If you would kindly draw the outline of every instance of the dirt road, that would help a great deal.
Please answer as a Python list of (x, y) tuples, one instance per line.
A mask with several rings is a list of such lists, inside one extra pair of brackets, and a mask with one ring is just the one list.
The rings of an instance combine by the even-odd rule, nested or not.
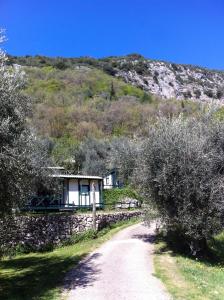
[(153, 244), (152, 245), (154, 230), (153, 225), (150, 229), (142, 224), (138, 224), (129, 227), (121, 231), (90, 255), (75, 269), (70, 272), (66, 278), (65, 290), (69, 291), (66, 299), (71, 300), (169, 300), (170, 298), (159, 280), (153, 276), (153, 264), (152, 260)]

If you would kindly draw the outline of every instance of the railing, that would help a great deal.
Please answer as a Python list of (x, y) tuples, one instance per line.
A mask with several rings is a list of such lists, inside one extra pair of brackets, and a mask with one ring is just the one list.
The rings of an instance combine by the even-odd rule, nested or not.
[(27, 203), (27, 206), (41, 206), (45, 207), (48, 206), (52, 206), (64, 204), (62, 199), (62, 195), (45, 195), (37, 196), (35, 195), (30, 198)]
[[(73, 211), (81, 209), (90, 210), (92, 209), (92, 204), (86, 205), (75, 205), (75, 203), (64, 203), (61, 196), (57, 196), (53, 195), (49, 196), (47, 195), (45, 196), (35, 196), (31, 197), (23, 209), (23, 210), (28, 211), (52, 210), (67, 210)], [(103, 203), (96, 203), (96, 207), (99, 208), (103, 208)]]
[(73, 204), (59, 204), (61, 205), (53, 204), (55, 205), (50, 204), (52, 205), (38, 206), (26, 205), (23, 209), (23, 210), (30, 211), (35, 211), (39, 210), (37, 211), (44, 210), (73, 210), (73, 211), (77, 209), (77, 206)]

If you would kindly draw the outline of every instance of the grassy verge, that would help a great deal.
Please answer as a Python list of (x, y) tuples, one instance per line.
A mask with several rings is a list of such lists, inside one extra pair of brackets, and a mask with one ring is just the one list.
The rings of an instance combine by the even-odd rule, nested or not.
[(0, 261), (0, 300), (34, 300), (38, 299), (45, 300), (58, 299), (60, 298), (61, 284), (66, 273), (80, 261), (84, 257), (104, 242), (110, 239), (118, 231), (126, 227), (139, 222), (140, 221), (136, 219), (124, 222), (120, 222), (110, 228), (105, 228), (96, 235), (83, 235), (77, 243), (71, 245), (58, 248), (51, 252), (39, 253), (32, 253), (24, 255), (19, 255), (13, 258), (6, 258)]
[[(163, 281), (167, 288), (167, 289), (174, 299), (185, 300), (208, 300), (206, 299), (220, 300), (224, 299), (224, 269), (223, 258), (219, 255), (221, 243), (223, 249), (224, 241), (224, 235), (221, 235), (214, 240), (213, 246), (210, 246), (219, 259), (214, 261), (198, 261), (178, 254), (174, 255), (174, 253), (168, 249), (166, 243), (161, 242), (156, 245), (156, 253), (154, 258), (155, 270), (155, 275)], [(224, 252), (222, 252), (222, 256), (224, 256)]]

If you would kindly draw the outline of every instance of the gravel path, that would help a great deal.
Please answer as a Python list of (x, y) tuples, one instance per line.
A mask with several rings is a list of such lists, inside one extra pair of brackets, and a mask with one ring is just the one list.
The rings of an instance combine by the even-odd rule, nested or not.
[(65, 282), (65, 292), (68, 292), (66, 299), (71, 300), (169, 300), (170, 298), (159, 280), (153, 276), (153, 264), (152, 259), (153, 247), (152, 240), (153, 242), (154, 227), (149, 228), (140, 223), (129, 227), (119, 232), (109, 241), (104, 244), (80, 263), (77, 268), (73, 269), (67, 276)]

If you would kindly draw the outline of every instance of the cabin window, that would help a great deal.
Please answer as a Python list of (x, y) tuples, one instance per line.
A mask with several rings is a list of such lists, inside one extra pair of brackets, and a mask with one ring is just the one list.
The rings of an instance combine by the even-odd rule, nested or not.
[(89, 185), (81, 185), (80, 194), (80, 204), (83, 206), (89, 206), (90, 204), (90, 189)]
[(81, 193), (84, 194), (89, 194), (89, 185), (81, 185)]
[(106, 185), (109, 185), (110, 181), (110, 177), (108, 175), (106, 178)]

